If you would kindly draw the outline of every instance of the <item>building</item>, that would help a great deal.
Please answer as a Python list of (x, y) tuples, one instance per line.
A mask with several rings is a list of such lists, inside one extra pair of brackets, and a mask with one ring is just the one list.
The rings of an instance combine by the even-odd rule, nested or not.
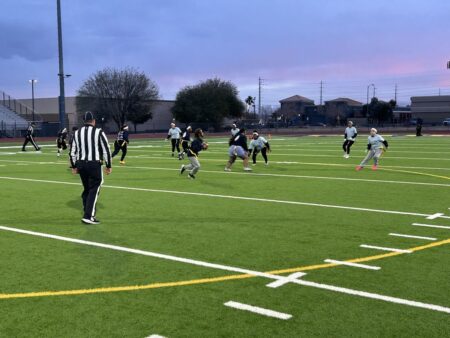
[(314, 106), (314, 101), (305, 97), (299, 95), (295, 95), (288, 98), (279, 101), (281, 106), (280, 110), (280, 114), (282, 114), (284, 118), (290, 120), (304, 116), (306, 107)]
[[(165, 131), (169, 128), (173, 119), (171, 111), (175, 101), (165, 100), (156, 100), (153, 109), (153, 118), (144, 123), (137, 125), (137, 132), (142, 132)], [(56, 132), (59, 128), (59, 110), (58, 97), (53, 98), (35, 98), (34, 103), (36, 112), (42, 117), (44, 130), (48, 130), (50, 134)], [(75, 101), (75, 97), (66, 97), (65, 99), (66, 121), (69, 127), (76, 126), (82, 124), (82, 120), (83, 112), (77, 112)], [(115, 132), (118, 128), (114, 121), (103, 124), (99, 116), (97, 119), (97, 123), (103, 127), (106, 132)], [(32, 105), (31, 99), (23, 99), (19, 101), (28, 106)], [(130, 130), (134, 130), (134, 125), (129, 122)]]
[(353, 100), (349, 98), (336, 98), (336, 99), (325, 101), (325, 114), (328, 124), (339, 125), (345, 124), (348, 119), (362, 117), (363, 103)]
[(413, 120), (422, 119), (424, 124), (442, 124), (443, 120), (450, 117), (450, 95), (443, 95), (441, 96), (417, 96), (411, 97), (411, 116)]

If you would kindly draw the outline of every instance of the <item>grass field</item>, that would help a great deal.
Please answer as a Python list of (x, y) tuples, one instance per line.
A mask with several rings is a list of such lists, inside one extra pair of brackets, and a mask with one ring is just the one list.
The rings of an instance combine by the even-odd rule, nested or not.
[[(0, 337), (148, 337), (152, 335), (173, 337), (450, 337), (450, 137), (386, 137), (390, 145), (376, 172), (367, 167), (359, 173), (353, 169), (364, 157), (366, 136), (359, 136), (349, 160), (342, 157), (340, 137), (277, 137), (271, 140), (270, 166), (263, 166), (261, 156), (252, 173), (244, 172), (238, 161), (230, 174), (223, 171), (227, 159), (225, 138), (207, 138), (211, 147), (200, 156), (202, 167), (195, 181), (179, 175), (180, 161), (170, 157), (169, 144), (159, 140), (132, 140), (125, 166), (114, 165), (112, 174), (106, 178), (100, 197), (98, 217), (103, 223), (94, 226), (81, 224), (81, 184), (78, 177), (70, 174), (66, 156), (57, 159), (54, 144), (44, 143), (42, 154), (30, 150), (21, 154), (19, 144), (0, 144), (0, 272)], [(231, 301), (275, 311), (292, 316), (285, 320), (223, 305)], [(360, 245), (406, 250), (398, 252), (365, 247)], [(364, 266), (347, 266), (339, 262), (360, 264)], [(266, 287), (276, 281), (279, 287)]]

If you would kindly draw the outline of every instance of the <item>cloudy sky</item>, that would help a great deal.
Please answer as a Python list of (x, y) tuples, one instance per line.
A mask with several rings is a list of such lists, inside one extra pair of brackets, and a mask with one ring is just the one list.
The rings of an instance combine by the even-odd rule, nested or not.
[[(323, 100), (346, 96), (365, 103), (368, 84), (375, 83), (377, 97), (387, 100), (393, 98), (396, 83), (398, 87), (398, 102), (407, 104), (411, 95), (450, 94), (450, 71), (444, 67), (450, 58), (450, 0), (202, 0), (61, 0), (63, 25), (65, 74), (73, 74), (66, 82), (66, 95), (71, 97), (90, 75), (106, 67), (124, 68), (131, 67), (144, 72), (158, 84), (163, 99), (173, 99), (180, 88), (213, 77), (218, 77), (236, 83), (242, 98), (258, 95), (258, 77), (263, 78), (262, 105), (276, 105), (279, 100), (296, 94), (305, 96), (320, 102), (320, 82), (323, 81)], [(31, 97), (30, 78), (37, 78), (36, 97), (54, 97), (59, 96), (56, 0), (1, 0), (0, 17), (0, 89), (17, 98)]]

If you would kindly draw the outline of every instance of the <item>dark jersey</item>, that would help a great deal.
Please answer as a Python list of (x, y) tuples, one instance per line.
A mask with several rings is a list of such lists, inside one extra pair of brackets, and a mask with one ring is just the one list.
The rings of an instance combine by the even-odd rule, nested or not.
[(229, 140), (229, 145), (241, 146), (245, 151), (248, 151), (247, 141), (247, 137), (244, 134), (240, 133), (235, 136), (231, 137), (230, 142)]
[(117, 141), (124, 141), (128, 143), (129, 143), (129, 132), (125, 130), (121, 130), (123, 131), (119, 131), (117, 137)]
[(203, 141), (201, 138), (197, 138), (192, 141), (192, 142), (189, 150), (187, 156), (190, 157), (194, 156), (198, 156), (199, 152), (203, 150)]
[(66, 140), (67, 136), (67, 131), (60, 131), (57, 136), (57, 140), (58, 142), (62, 142)]

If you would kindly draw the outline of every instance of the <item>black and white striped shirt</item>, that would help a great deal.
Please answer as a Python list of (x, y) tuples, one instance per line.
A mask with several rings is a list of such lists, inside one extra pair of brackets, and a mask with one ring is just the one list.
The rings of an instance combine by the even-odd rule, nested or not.
[(111, 168), (111, 153), (106, 135), (101, 128), (97, 128), (88, 124), (75, 131), (71, 146), (70, 159), (72, 168), (76, 168), (76, 161), (105, 161), (106, 168)]

